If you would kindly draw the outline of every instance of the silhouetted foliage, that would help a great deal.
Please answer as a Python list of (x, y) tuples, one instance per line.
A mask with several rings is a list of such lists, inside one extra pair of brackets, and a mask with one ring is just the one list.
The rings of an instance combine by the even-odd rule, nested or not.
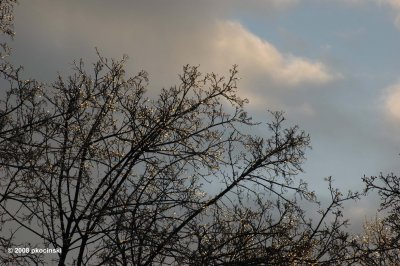
[(400, 181), (398, 177), (393, 174), (385, 175), (365, 177), (363, 179), (366, 186), (365, 192), (373, 191), (378, 193), (381, 199), (380, 210), (385, 213), (382, 218), (378, 217), (365, 223), (364, 228), (364, 234), (357, 238), (353, 241), (354, 251), (356, 259), (359, 265), (398, 265), (400, 258), (400, 204)]
[[(318, 205), (314, 193), (309, 191), (304, 181), (296, 180), (310, 142), (309, 136), (296, 126), (286, 126), (283, 112), (270, 112), (269, 121), (262, 128), (245, 111), (246, 100), (237, 96), (237, 67), (233, 67), (225, 79), (213, 73), (202, 75), (196, 67), (184, 66), (179, 85), (161, 91), (157, 99), (147, 98), (148, 74), (143, 71), (132, 77), (127, 77), (124, 68), (125, 60), (108, 60), (99, 55), (99, 60), (89, 69), (81, 61), (75, 64), (72, 75), (66, 77), (60, 76), (50, 86), (33, 80), (23, 80), (20, 75), (21, 69), (12, 67), (3, 57), (1, 72), (3, 80), (10, 86), (5, 98), (0, 101), (0, 198), (1, 256), (3, 265), (33, 265), (46, 261), (45, 254), (26, 254), (6, 253), (9, 247), (48, 247), (62, 250), (54, 261), (60, 265), (259, 265), (318, 264), (335, 265), (354, 260), (349, 246), (351, 236), (343, 230), (347, 223), (342, 216), (342, 201), (358, 198), (358, 194), (343, 195), (327, 180), (331, 198), (329, 207), (320, 210), (320, 219), (312, 222), (301, 206), (303, 200)], [(10, 35), (8, 20), (3, 19), (2, 32)], [(1, 1), (2, 7), (9, 6), (14, 1)], [(256, 134), (256, 129), (266, 130), (261, 134)], [(22, 240), (20, 235), (30, 235)]]

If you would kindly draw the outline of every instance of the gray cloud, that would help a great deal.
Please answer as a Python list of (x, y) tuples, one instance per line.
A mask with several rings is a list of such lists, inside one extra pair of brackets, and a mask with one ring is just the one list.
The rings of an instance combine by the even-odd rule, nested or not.
[[(276, 10), (289, 7), (299, 2), (295, 0), (275, 1), (252, 1), (245, 4), (241, 1), (191, 2), (185, 1), (121, 1), (115, 2), (103, 1), (57, 1), (41, 0), (30, 6), (27, 2), (22, 2), (17, 14), (17, 39), (19, 44), (28, 42), (32, 43), (29, 51), (22, 47), (18, 52), (19, 60), (41, 65), (51, 65), (50, 69), (39, 69), (47, 73), (35, 73), (44, 78), (50, 72), (53, 77), (56, 69), (64, 72), (73, 59), (85, 58), (94, 61), (94, 46), (98, 47), (106, 57), (119, 57), (126, 52), (130, 57), (128, 69), (132, 72), (142, 69), (149, 71), (154, 87), (159, 87), (173, 85), (183, 64), (201, 65), (202, 71), (224, 73), (234, 64), (239, 64), (240, 74), (243, 78), (242, 85), (247, 90), (239, 92), (251, 100), (253, 105), (264, 105), (268, 101), (265, 97), (265, 92), (258, 88), (259, 83), (268, 83), (270, 88), (298, 87), (302, 85), (322, 85), (341, 77), (321, 62), (290, 54), (284, 54), (272, 44), (249, 31), (238, 22), (230, 19), (231, 14), (235, 8), (256, 12)], [(301, 111), (312, 112), (309, 105), (302, 103)], [(279, 99), (273, 105), (279, 107)], [(33, 72), (40, 70), (33, 67)], [(58, 64), (58, 68), (53, 67)]]

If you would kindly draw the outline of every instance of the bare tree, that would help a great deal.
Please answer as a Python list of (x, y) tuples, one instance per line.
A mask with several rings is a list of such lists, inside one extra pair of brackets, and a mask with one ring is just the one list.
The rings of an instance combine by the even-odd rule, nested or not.
[[(0, 47), (0, 69), (1, 83), (3, 87), (0, 91), (0, 132), (0, 205), (6, 204), (7, 198), (16, 185), (15, 178), (18, 174), (19, 170), (13, 171), (14, 167), (8, 168), (8, 166), (15, 166), (19, 164), (21, 169), (27, 166), (27, 159), (30, 156), (24, 152), (23, 147), (18, 145), (27, 136), (26, 131), (30, 131), (37, 122), (36, 111), (29, 107), (34, 105), (33, 99), (38, 87), (38, 83), (32, 80), (23, 80), (20, 75), (22, 67), (15, 67), (9, 63), (8, 58), (12, 52), (7, 42), (14, 37), (14, 23), (13, 10), (17, 0), (0, 0), (0, 36), (1, 40)], [(0, 263), (4, 265), (12, 263), (22, 265), (31, 265), (41, 262), (40, 258), (35, 254), (30, 253), (22, 254), (15, 254), (11, 252), (7, 252), (10, 247), (19, 248), (18, 244), (13, 242), (14, 235), (12, 231), (8, 234), (4, 233), (9, 229), (6, 225), (9, 221), (5, 212), (0, 209), (0, 244), (2, 248), (0, 252)], [(42, 120), (45, 116), (41, 115)]]
[[(61, 250), (58, 260), (59, 265), (73, 263), (78, 265), (105, 264), (143, 265), (156, 264), (258, 264), (265, 262), (278, 264), (300, 262), (337, 261), (343, 254), (339, 252), (348, 236), (340, 230), (344, 224), (340, 211), (342, 198), (339, 192), (331, 188), (332, 204), (324, 211), (318, 224), (307, 221), (295, 198), (316, 199), (304, 182), (296, 183), (294, 177), (300, 172), (305, 150), (309, 144), (309, 136), (295, 127), (283, 128), (284, 118), (281, 112), (271, 112), (272, 121), (267, 124), (270, 132), (263, 138), (243, 132), (249, 127), (258, 127), (242, 108), (245, 101), (236, 96), (237, 71), (235, 66), (226, 79), (213, 74), (201, 75), (196, 67), (184, 67), (180, 85), (162, 91), (158, 100), (145, 98), (147, 75), (144, 71), (131, 78), (125, 78), (123, 66), (124, 61), (108, 61), (100, 56), (92, 75), (87, 74), (81, 61), (75, 67), (75, 74), (65, 80), (61, 77), (50, 86), (17, 87), (8, 95), (13, 96), (25, 90), (23, 103), (8, 115), (1, 133), (3, 159), (1, 163), (4, 183), (2, 195), (3, 224), (17, 224), (10, 236), (26, 231), (37, 237), (37, 241)], [(219, 186), (220, 192), (207, 193), (207, 186)], [(332, 224), (324, 224), (329, 214), (334, 216)], [(356, 197), (351, 194), (344, 199)], [(5, 106), (11, 101), (7, 98)]]
[(13, 14), (13, 9), (16, 2), (16, 0), (2, 0), (0, 4), (0, 31), (1, 33), (9, 36), (13, 36), (14, 35), (13, 24), (14, 19)]
[[(213, 73), (202, 75), (196, 67), (184, 66), (179, 85), (161, 91), (158, 99), (150, 99), (145, 95), (149, 76), (143, 71), (132, 77), (127, 77), (124, 70), (125, 60), (108, 60), (100, 56), (90, 72), (81, 61), (75, 64), (74, 73), (66, 78), (60, 75), (52, 85), (46, 85), (21, 78), (21, 69), (13, 67), (5, 61), (1, 70), (2, 76), (10, 87), (5, 99), (0, 101), (0, 221), (3, 264), (16, 265), (42, 264), (46, 259), (44, 254), (20, 253), (6, 253), (9, 247), (52, 248), (60, 250), (54, 261), (60, 265), (229, 265), (336, 264), (349, 261), (349, 235), (342, 230), (346, 223), (342, 216), (342, 201), (357, 198), (358, 194), (343, 195), (328, 182), (331, 199), (330, 205), (320, 211), (320, 219), (312, 222), (300, 205), (303, 200), (317, 203), (314, 193), (309, 191), (305, 182), (295, 178), (300, 171), (310, 139), (308, 135), (296, 127), (285, 127), (283, 112), (270, 112), (269, 121), (262, 127), (248, 116), (244, 108), (246, 101), (237, 96), (237, 67), (233, 67), (226, 79)], [(266, 131), (260, 136), (250, 130), (258, 128)], [(10, 24), (2, 24), (2, 31), (7, 34)], [(0, 2), (3, 7), (14, 1)], [(21, 239), (20, 235), (29, 235), (29, 239)]]
[(364, 233), (353, 241), (353, 247), (356, 260), (359, 265), (398, 265), (400, 258), (400, 180), (396, 175), (392, 174), (384, 175), (382, 174), (378, 176), (364, 177), (363, 180), (366, 186), (364, 192), (377, 192), (380, 197), (381, 202), (380, 207), (381, 214), (374, 219), (366, 222), (364, 226)]

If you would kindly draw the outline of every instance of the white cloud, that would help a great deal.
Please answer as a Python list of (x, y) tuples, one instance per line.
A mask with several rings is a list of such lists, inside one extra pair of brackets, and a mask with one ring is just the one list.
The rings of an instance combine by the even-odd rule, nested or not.
[(266, 78), (271, 81), (280, 86), (294, 87), (305, 84), (324, 84), (334, 79), (337, 75), (332, 73), (325, 65), (320, 62), (307, 59), (289, 54), (283, 54), (275, 47), (272, 44), (250, 32), (239, 23), (230, 21), (219, 22), (217, 27), (216, 36), (213, 47), (216, 57), (214, 57), (215, 63), (221, 62), (235, 64), (239, 64), (240, 68), (245, 75), (254, 78)]
[(400, 0), (375, 0), (379, 5), (386, 6), (392, 9), (396, 13), (394, 20), (394, 24), (400, 31)]
[(387, 88), (387, 94), (385, 98), (385, 108), (388, 115), (392, 118), (397, 119), (395, 120), (400, 120), (400, 84), (396, 84)]
[(379, 4), (384, 5), (388, 5), (394, 8), (399, 8), (400, 10), (400, 0), (377, 0)]

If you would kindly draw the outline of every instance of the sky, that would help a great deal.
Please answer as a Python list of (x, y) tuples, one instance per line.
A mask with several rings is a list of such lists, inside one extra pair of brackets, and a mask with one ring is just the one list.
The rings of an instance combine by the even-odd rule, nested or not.
[[(16, 9), (15, 20), (16, 35), (13, 42), (13, 62), (24, 66), (26, 75), (50, 83), (60, 73), (65, 76), (70, 73), (73, 61), (81, 58), (89, 65), (96, 60), (96, 46), (104, 57), (121, 58), (124, 54), (128, 55), (127, 72), (133, 75), (143, 69), (150, 73), (149, 94), (156, 95), (161, 88), (176, 85), (184, 64), (198, 65), (203, 73), (213, 72), (226, 75), (233, 64), (238, 64), (240, 80), (238, 94), (243, 97), (249, 99), (248, 110), (255, 120), (267, 121), (268, 117), (266, 110), (284, 110), (290, 125), (296, 124), (311, 135), (312, 149), (306, 152), (307, 160), (304, 166), (305, 172), (299, 175), (322, 199), (327, 196), (325, 177), (332, 176), (336, 186), (343, 190), (362, 190), (361, 177), (393, 172), (399, 174), (400, 127), (400, 0), (210, 0), (194, 1), (184, 0), (108, 1), (104, 0), (68, 1), (40, 0), (33, 1), (21, 0)], [(361, 223), (365, 216), (373, 215), (378, 205), (376, 197), (371, 196), (346, 209), (354, 223)], [(258, 135), (266, 134), (260, 127)]]

